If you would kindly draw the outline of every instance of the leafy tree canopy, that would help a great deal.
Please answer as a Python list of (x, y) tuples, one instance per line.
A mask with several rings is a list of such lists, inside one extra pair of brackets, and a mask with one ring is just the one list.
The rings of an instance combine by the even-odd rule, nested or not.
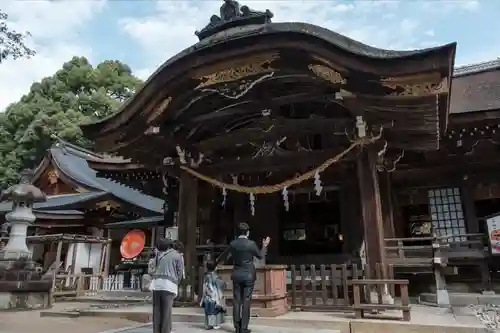
[(0, 9), (0, 64), (4, 59), (10, 58), (17, 59), (23, 57), (29, 57), (34, 55), (35, 51), (26, 46), (25, 41), (25, 35), (30, 33), (23, 34), (9, 28), (6, 21), (9, 16)]
[(122, 102), (132, 96), (141, 83), (132, 73), (130, 67), (118, 61), (105, 61), (94, 68), (85, 57), (75, 57), (70, 61), (64, 64), (62, 68), (53, 75), (33, 84), (28, 94), (23, 96), (19, 101), (8, 106), (4, 112), (0, 114), (0, 188), (4, 188), (16, 182), (21, 168), (34, 168), (43, 157), (46, 151), (53, 143), (51, 136), (55, 135), (74, 144), (89, 148), (91, 144), (83, 135), (78, 125), (83, 122), (93, 121), (107, 116), (113, 113)]

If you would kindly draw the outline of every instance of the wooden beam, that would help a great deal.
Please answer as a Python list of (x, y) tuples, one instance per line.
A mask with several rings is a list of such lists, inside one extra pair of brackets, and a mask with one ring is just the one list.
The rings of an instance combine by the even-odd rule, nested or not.
[[(290, 94), (292, 95), (278, 96), (268, 100), (270, 101), (263, 107), (262, 102), (255, 100), (247, 100), (238, 102), (213, 111), (197, 116), (186, 115), (178, 118), (175, 122), (176, 124), (183, 123), (196, 123), (209, 121), (214, 119), (218, 119), (226, 117), (233, 117), (239, 114), (247, 114), (250, 112), (260, 112), (264, 108), (272, 109), (282, 105), (308, 101), (324, 98), (325, 100), (333, 94), (327, 93), (320, 89), (315, 91)], [(258, 104), (259, 108), (256, 107)]]
[[(261, 172), (266, 172), (282, 170), (299, 169), (316, 166), (335, 156), (341, 152), (342, 148), (334, 150), (303, 151), (295, 152), (288, 152), (278, 155), (253, 158), (247, 158), (236, 160), (224, 161), (210, 166), (200, 167), (200, 172), (208, 174), (246, 173)], [(354, 150), (338, 162), (353, 160), (356, 156), (357, 152)]]
[(217, 149), (218, 150), (231, 147), (235, 147), (246, 144), (251, 140), (253, 143), (265, 141), (273, 141), (285, 136), (292, 136), (308, 134), (328, 133), (332, 135), (345, 135), (345, 130), (350, 134), (354, 121), (350, 118), (332, 118), (294, 119), (287, 119), (283, 117), (273, 119), (269, 118), (265, 118), (252, 124), (247, 127), (228, 132), (216, 136), (199, 142), (193, 145), (200, 151), (205, 152)]

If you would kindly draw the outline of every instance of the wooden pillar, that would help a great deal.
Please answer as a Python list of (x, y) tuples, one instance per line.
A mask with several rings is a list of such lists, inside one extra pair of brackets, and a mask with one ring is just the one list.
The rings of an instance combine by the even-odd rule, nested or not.
[(394, 209), (393, 210), (392, 192), (390, 174), (386, 172), (384, 172), (379, 175), (380, 193), (382, 209), (382, 213), (384, 225), (384, 238), (394, 238), (395, 236), (394, 219), (393, 215)]
[(179, 196), (179, 239), (184, 245), (184, 254), (185, 264), (189, 272), (191, 267), (198, 266), (196, 260), (196, 232), (198, 212), (198, 180), (186, 172), (181, 173)]
[(76, 257), (77, 253), (78, 243), (73, 243), (72, 257), (71, 262), (71, 274), (73, 277), (76, 273)]
[(62, 249), (63, 241), (61, 240), (59, 240), (57, 248), (55, 261), (55, 265), (52, 278), (52, 289), (53, 293), (55, 291), (56, 279), (58, 273), (61, 260), (60, 260)]
[(109, 276), (110, 264), (111, 258), (112, 240), (110, 239), (109, 238), (106, 244), (106, 254), (104, 266), (104, 276), (107, 277)]
[(341, 185), (340, 192), (340, 212), (341, 218), (340, 225), (340, 229), (343, 239), (342, 251), (345, 255), (353, 252), (353, 239), (352, 235), (354, 219), (351, 213), (352, 209), (352, 205), (350, 204), (352, 197), (351, 195), (352, 191), (352, 187), (349, 181), (344, 181)]
[(364, 233), (365, 247), (365, 251), (367, 258), (367, 262), (371, 271), (366, 273), (368, 277), (374, 276), (373, 272), (377, 263), (381, 265), (382, 269), (382, 278), (387, 279), (387, 274), (384, 245), (384, 224), (382, 214), (378, 174), (376, 167), (376, 152), (368, 147), (362, 151), (357, 160), (357, 166), (359, 182), (362, 213), (362, 218)]
[(479, 233), (479, 228), (475, 205), (473, 184), (471, 184), (467, 179), (463, 179), (461, 186), (461, 195), (465, 217), (465, 221), (467, 230), (467, 233)]

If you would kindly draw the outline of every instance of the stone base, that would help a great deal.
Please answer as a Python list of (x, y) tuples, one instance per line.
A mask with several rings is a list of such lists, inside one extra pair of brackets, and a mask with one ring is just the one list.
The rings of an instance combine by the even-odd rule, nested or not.
[(451, 306), (451, 304), (449, 294), (447, 290), (437, 290), (436, 295), (437, 302), (436, 302), (438, 307), (444, 307), (446, 308)]
[(31, 252), (27, 251), (14, 251), (6, 249), (2, 249), (4, 250), (0, 250), (0, 260), (30, 260), (32, 256)]
[(33, 261), (24, 258), (19, 260), (0, 260), (0, 310), (17, 309), (24, 310), (46, 308), (50, 306), (51, 297), (52, 281), (51, 276), (44, 276), (38, 271), (36, 265)]
[(45, 309), (50, 307), (50, 292), (0, 292), (0, 310), (28, 310)]

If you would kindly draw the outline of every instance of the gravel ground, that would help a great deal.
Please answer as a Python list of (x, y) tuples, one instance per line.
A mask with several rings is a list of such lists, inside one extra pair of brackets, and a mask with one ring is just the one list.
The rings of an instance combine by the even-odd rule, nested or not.
[[(110, 318), (90, 317), (72, 318), (40, 317), (40, 311), (35, 311), (5, 312), (0, 312), (0, 333), (32, 333), (36, 332), (43, 333), (99, 333), (108, 330), (136, 326), (140, 323), (118, 318)], [(56, 303), (52, 310), (62, 310), (72, 308), (82, 308), (82, 303)]]

